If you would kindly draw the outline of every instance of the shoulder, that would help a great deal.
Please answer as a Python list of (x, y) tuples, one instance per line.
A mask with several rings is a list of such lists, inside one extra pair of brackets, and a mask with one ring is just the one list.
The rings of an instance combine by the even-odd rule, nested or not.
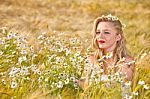
[(125, 63), (134, 63), (135, 62), (134, 58), (130, 56), (123, 57), (125, 58)]
[(125, 58), (125, 62), (129, 62), (134, 61), (134, 58), (130, 56), (125, 56), (127, 57), (123, 57)]
[(124, 57), (125, 59), (125, 61), (124, 61), (127, 66), (132, 69), (134, 69), (135, 65), (135, 61), (133, 57), (129, 56)]

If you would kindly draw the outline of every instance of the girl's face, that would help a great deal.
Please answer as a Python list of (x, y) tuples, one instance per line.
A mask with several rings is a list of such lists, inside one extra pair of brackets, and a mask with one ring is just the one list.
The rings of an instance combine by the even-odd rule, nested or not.
[(97, 27), (96, 34), (96, 38), (99, 48), (108, 50), (108, 51), (112, 50), (110, 51), (114, 50), (114, 49), (116, 46), (116, 42), (121, 39), (120, 33), (119, 35), (117, 35), (117, 31), (111, 22), (100, 22)]

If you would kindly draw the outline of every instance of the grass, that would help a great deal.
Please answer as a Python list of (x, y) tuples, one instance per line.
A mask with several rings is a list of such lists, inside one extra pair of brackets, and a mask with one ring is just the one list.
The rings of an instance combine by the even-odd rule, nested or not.
[[(107, 96), (108, 99), (112, 99), (113, 95), (117, 92), (115, 99), (117, 98), (120, 99), (120, 92), (117, 88), (113, 90), (103, 87), (102, 89), (103, 84), (99, 84), (99, 86), (93, 86), (88, 89), (83, 94), (81, 88), (76, 88), (73, 82), (70, 77), (80, 78), (82, 72), (82, 71), (81, 67), (74, 67), (75, 64), (72, 64), (72, 58), (74, 55), (73, 61), (75, 61), (82, 66), (84, 65), (86, 60), (81, 58), (78, 59), (75, 53), (77, 50), (81, 51), (81, 56), (86, 56), (86, 49), (91, 43), (92, 36), (91, 32), (94, 19), (99, 16), (103, 14), (112, 14), (118, 16), (122, 23), (126, 24), (126, 28), (124, 30), (125, 36), (127, 40), (127, 47), (136, 60), (136, 68), (133, 85), (132, 86), (132, 91), (138, 92), (138, 95), (133, 95), (133, 99), (144, 99), (142, 98), (149, 99), (150, 97), (150, 91), (144, 89), (144, 85), (149, 85), (150, 83), (149, 77), (150, 73), (150, 69), (149, 65), (150, 61), (150, 18), (150, 5), (149, 0), (131, 0), (133, 1), (125, 0), (85, 0), (44, 0), (46, 1), (38, 0), (26, 0), (22, 1), (18, 0), (1, 0), (0, 3), (0, 17), (1, 21), (0, 22), (1, 31), (0, 38), (6, 41), (4, 45), (0, 44), (0, 49), (3, 53), (0, 57), (0, 69), (2, 82), (1, 80), (0, 85), (0, 98), (25, 98), (30, 99), (43, 98), (49, 98), (49, 97), (58, 99), (59, 98), (81, 98), (85, 97), (90, 98), (97, 98), (101, 97), (102, 99)], [(63, 42), (63, 45), (71, 51), (66, 58), (68, 61), (60, 60), (60, 62), (66, 62), (71, 67), (64, 68), (61, 63), (57, 63), (55, 59), (59, 59), (63, 57), (64, 54), (61, 51), (58, 41)], [(22, 66), (25, 66), (30, 74), (23, 74), (18, 78), (14, 79), (8, 76), (9, 73), (12, 69), (12, 67), (23, 69)], [(62, 69), (67, 72), (68, 78), (70, 82), (65, 87), (58, 89), (54, 83), (53, 89), (51, 86), (53, 82), (58, 84), (59, 80), (65, 82), (64, 78), (59, 76), (62, 72), (63, 75)], [(13, 33), (17, 34), (17, 38), (4, 39), (4, 38)], [(13, 81), (18, 83), (19, 87), (15, 88), (11, 88), (11, 84)], [(34, 68), (38, 71), (43, 73), (39, 74), (31, 68), (34, 65), (38, 66)], [(46, 74), (49, 69), (53, 71), (50, 77)], [(54, 47), (49, 45), (57, 46), (55, 52), (52, 48), (50, 52), (49, 49)], [(139, 81), (143, 81), (146, 83), (143, 85), (139, 84), (138, 85)], [(27, 59), (23, 61), (21, 57), (26, 56)], [(44, 35), (45, 38), (41, 37), (39, 40), (38, 38), (40, 35)], [(57, 77), (61, 79), (53, 79), (53, 75)], [(21, 54), (24, 49), (27, 54)], [(49, 82), (45, 82), (46, 77), (49, 77), (48, 81)], [(69, 38), (73, 38), (68, 42), (63, 40), (68, 40)], [(81, 71), (81, 72), (74, 72), (76, 69)], [(20, 64), (18, 64), (18, 60), (20, 57)], [(72, 43), (73, 39), (77, 44)], [(21, 41), (16, 39), (21, 37)], [(43, 80), (42, 81), (39, 85), (39, 80)], [(23, 38), (28, 38), (26, 43), (25, 39)], [(57, 56), (49, 57), (55, 54)], [(53, 37), (58, 38), (56, 41)], [(7, 27), (7, 29), (1, 28), (3, 27)], [(48, 87), (44, 87), (48, 83)], [(77, 46), (75, 51), (74, 46)], [(78, 61), (81, 59), (80, 64)], [(3, 84), (6, 82), (5, 87)], [(41, 34), (45, 32), (47, 34)], [(48, 43), (50, 38), (50, 44)], [(12, 43), (16, 40), (16, 43)], [(18, 43), (22, 43), (19, 46)], [(57, 66), (62, 66), (61, 68)], [(78, 39), (76, 42), (76, 38)], [(47, 42), (46, 44), (43, 42)], [(66, 52), (68, 51), (66, 48)], [(18, 75), (20, 74), (18, 71)]]

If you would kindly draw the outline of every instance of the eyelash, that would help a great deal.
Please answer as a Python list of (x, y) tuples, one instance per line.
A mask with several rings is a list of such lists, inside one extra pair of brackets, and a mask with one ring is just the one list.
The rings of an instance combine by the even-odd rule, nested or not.
[[(103, 32), (106, 34), (111, 34), (108, 32)], [(96, 34), (100, 34), (100, 32), (96, 32)]]
[(96, 32), (96, 34), (100, 34), (100, 32)]
[(103, 32), (106, 34), (111, 34), (108, 32)]

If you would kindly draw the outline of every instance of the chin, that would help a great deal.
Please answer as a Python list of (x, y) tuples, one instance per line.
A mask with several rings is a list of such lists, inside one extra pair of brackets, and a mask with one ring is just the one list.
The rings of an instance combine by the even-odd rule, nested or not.
[(108, 47), (101, 45), (99, 45), (100, 50), (101, 49), (104, 49)]

